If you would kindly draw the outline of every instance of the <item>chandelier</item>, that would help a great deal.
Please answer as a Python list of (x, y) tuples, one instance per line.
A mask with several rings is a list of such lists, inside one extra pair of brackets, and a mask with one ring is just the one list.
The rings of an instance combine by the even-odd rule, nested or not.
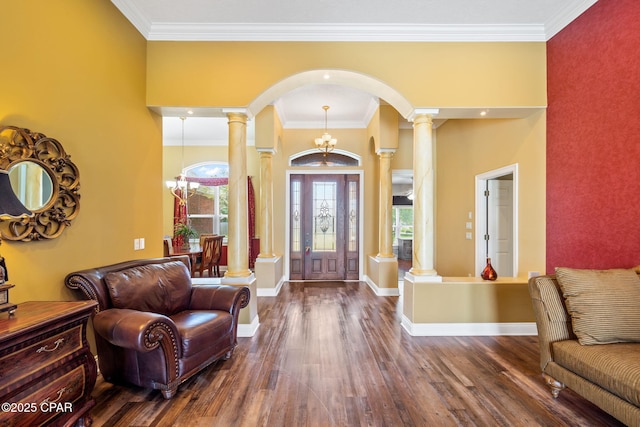
[(337, 139), (331, 137), (327, 130), (327, 112), (330, 107), (326, 105), (322, 107), (325, 112), (325, 130), (322, 136), (318, 138), (315, 138), (314, 142), (317, 149), (321, 151), (323, 155), (325, 162), (327, 156), (335, 147), (337, 143)]
[(182, 124), (182, 169), (176, 181), (166, 181), (166, 185), (170, 190), (173, 196), (178, 199), (180, 206), (185, 206), (188, 198), (194, 195), (200, 183), (195, 182), (188, 182), (184, 170), (184, 122), (187, 117), (180, 117)]

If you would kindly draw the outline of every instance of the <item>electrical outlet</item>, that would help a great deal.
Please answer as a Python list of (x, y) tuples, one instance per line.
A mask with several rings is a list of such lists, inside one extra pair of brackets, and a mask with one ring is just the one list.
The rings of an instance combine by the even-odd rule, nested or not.
[(472, 222), (466, 222), (465, 227), (466, 225), (466, 229), (470, 229), (468, 230), (472, 229)]
[(465, 238), (468, 240), (472, 240), (472, 233), (468, 232), (465, 234)]

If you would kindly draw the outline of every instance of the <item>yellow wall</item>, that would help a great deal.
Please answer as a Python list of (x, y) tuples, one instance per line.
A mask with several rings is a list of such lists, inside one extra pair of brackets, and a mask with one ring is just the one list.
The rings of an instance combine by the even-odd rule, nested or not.
[(473, 107), (546, 106), (546, 49), (544, 43), (452, 43), (314, 42), (170, 42), (152, 41), (148, 47), (148, 104), (154, 106), (193, 106), (244, 107), (269, 87), (284, 79), (300, 72), (317, 69), (333, 69), (348, 70), (369, 75), (396, 89), (416, 107)]
[(392, 161), (392, 170), (411, 170), (413, 167), (413, 129), (400, 129), (398, 135), (398, 149), (394, 154)]
[[(60, 237), (51, 241), (23, 242), (3, 242), (1, 250), (6, 259), (11, 280), (16, 286), (11, 292), (11, 301), (74, 299), (63, 283), (65, 275), (75, 270), (131, 259), (162, 255), (161, 213), (162, 209), (160, 187), (162, 180), (161, 121), (145, 106), (146, 41), (109, 1), (66, 0), (62, 2), (24, 0), (3, 3), (0, 36), (4, 61), (0, 71), (0, 123), (29, 128), (59, 140), (80, 170), (80, 214)], [(134, 251), (133, 240), (142, 237), (146, 239), (146, 250)]]
[[(526, 119), (482, 120), (450, 120), (438, 128), (436, 147), (437, 157), (436, 266), (439, 274), (446, 276), (477, 276), (474, 262), (475, 240), (466, 240), (465, 233), (471, 231), (475, 234), (475, 219), (469, 220), (467, 216), (468, 212), (475, 212), (475, 175), (518, 163), (519, 185), (518, 218), (519, 228), (518, 277), (526, 277), (529, 271), (544, 272), (545, 260), (545, 178), (546, 174), (545, 161), (545, 112), (540, 112)], [(464, 225), (468, 220), (473, 222), (474, 230), (466, 230)]]
[(487, 282), (480, 279), (476, 281), (462, 282), (445, 279), (445, 283), (428, 283), (412, 284), (405, 282), (405, 296), (411, 297), (407, 300), (412, 306), (409, 312), (405, 312), (414, 324), (443, 323), (495, 323), (534, 322), (535, 319), (526, 281), (511, 281), (507, 279), (499, 279), (495, 282)]

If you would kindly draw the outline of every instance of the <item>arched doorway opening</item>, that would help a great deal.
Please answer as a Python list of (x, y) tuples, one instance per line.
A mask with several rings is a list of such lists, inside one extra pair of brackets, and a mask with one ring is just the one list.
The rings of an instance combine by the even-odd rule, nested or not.
[[(358, 140), (362, 141), (358, 149), (353, 150), (367, 158), (367, 165), (341, 165), (363, 177), (354, 185), (359, 189), (364, 183), (364, 175), (378, 167), (378, 160), (376, 155), (381, 149), (397, 149), (397, 138), (378, 138), (381, 111), (390, 112), (394, 119), (396, 130), (403, 118), (409, 120), (413, 116), (414, 108), (404, 96), (379, 80), (360, 73), (342, 70), (311, 70), (288, 77), (268, 88), (248, 105), (248, 117), (256, 116), (256, 129), (264, 119), (268, 128), (267, 139), (256, 140), (256, 148), (260, 150), (273, 150), (274, 167), (285, 166), (287, 172), (277, 170), (273, 172), (276, 205), (272, 217), (276, 225), (274, 232), (277, 252), (283, 254), (283, 272), (285, 280), (289, 278), (291, 259), (291, 229), (290, 180), (291, 174), (327, 175), (327, 167), (316, 167), (320, 171), (312, 172), (299, 170), (315, 167), (311, 165), (295, 165), (289, 162), (286, 166), (283, 161), (294, 153), (302, 153), (300, 144), (304, 144), (308, 140), (311, 147), (312, 140), (308, 135), (292, 140), (286, 129), (298, 129), (284, 125), (279, 129), (279, 121), (287, 119), (286, 114), (282, 118), (278, 109), (282, 99), (302, 90), (308, 86), (330, 86), (329, 91), (356, 89), (364, 91), (376, 100), (375, 111), (377, 115), (371, 122), (375, 124), (369, 129), (369, 122), (359, 127), (366, 130), (361, 131)], [(378, 253), (377, 240), (370, 238), (367, 248), (358, 243), (358, 275), (356, 279), (364, 280), (365, 265), (363, 253)], [(370, 182), (368, 193), (362, 195), (372, 201), (372, 206), (368, 206), (367, 212), (378, 211), (376, 203), (379, 183)], [(377, 229), (379, 225), (370, 221), (378, 221), (374, 215), (368, 215), (360, 224), (369, 220), (370, 228)], [(287, 203), (283, 206), (277, 203), (279, 190), (286, 193)], [(366, 144), (375, 135), (373, 148)], [(332, 131), (335, 126), (334, 122), (330, 120)], [(314, 129), (320, 129), (316, 121)], [(378, 173), (372, 173), (369, 177), (375, 177)], [(281, 138), (284, 133), (290, 137)], [(278, 184), (284, 178), (284, 185)], [(292, 144), (297, 145), (293, 152)], [(313, 129), (310, 125), (304, 129)]]

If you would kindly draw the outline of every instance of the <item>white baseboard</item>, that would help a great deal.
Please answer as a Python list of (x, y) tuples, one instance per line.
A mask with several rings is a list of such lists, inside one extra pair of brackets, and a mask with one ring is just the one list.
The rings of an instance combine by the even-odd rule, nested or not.
[(426, 323), (416, 324), (411, 322), (407, 317), (403, 315), (401, 325), (412, 336), (507, 336), (511, 335), (518, 336), (522, 336), (537, 335), (537, 328), (535, 322), (489, 323)]
[(237, 337), (253, 337), (257, 331), (259, 324), (259, 318), (257, 314), (251, 324), (238, 324), (237, 333)]
[(262, 288), (258, 287), (257, 290), (257, 296), (260, 297), (262, 296), (267, 297), (274, 297), (278, 295), (285, 281), (285, 277), (283, 276), (282, 276), (279, 281), (274, 288)]
[(377, 296), (400, 296), (399, 288), (381, 288), (376, 285), (367, 275), (364, 275), (364, 280)]

